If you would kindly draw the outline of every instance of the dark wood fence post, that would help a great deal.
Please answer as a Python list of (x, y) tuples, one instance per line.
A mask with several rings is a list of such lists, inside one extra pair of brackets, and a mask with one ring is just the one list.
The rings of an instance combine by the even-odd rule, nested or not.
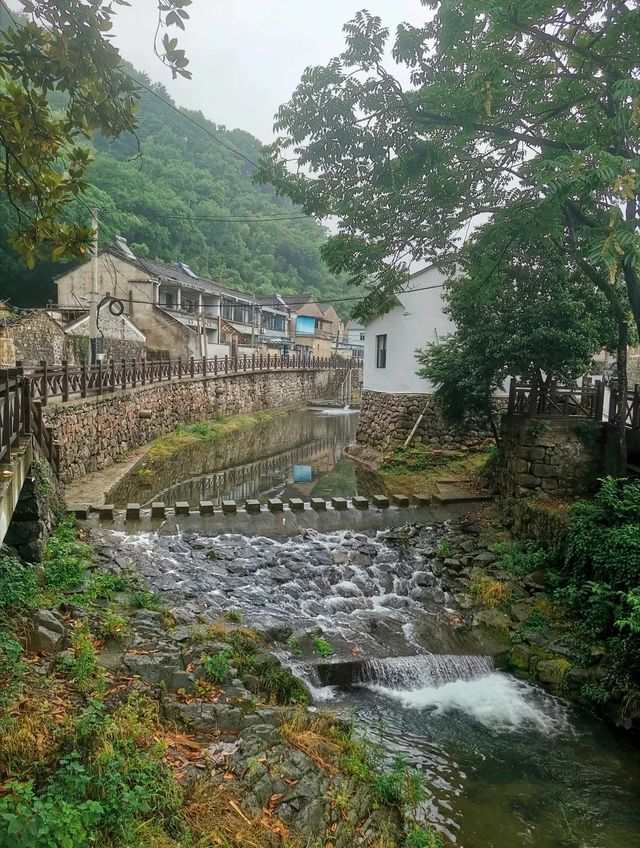
[(124, 391), (127, 387), (127, 378), (126, 359), (123, 358), (122, 361), (121, 385), (121, 386)]
[(86, 361), (83, 360), (80, 367), (81, 371), (80, 388), (81, 398), (86, 398), (87, 394), (87, 366)]
[(141, 360), (141, 380), (143, 387), (146, 383), (146, 368), (147, 362), (146, 357), (142, 357)]
[(110, 390), (112, 393), (115, 392), (116, 379), (115, 368), (115, 363), (114, 359), (110, 359)]
[(617, 387), (610, 387), (609, 412), (609, 423), (612, 424), (618, 421), (618, 392)]
[(6, 453), (4, 459), (5, 462), (11, 462), (11, 448), (12, 444), (11, 431), (11, 423), (10, 390), (9, 368), (4, 369), (3, 416), (2, 438), (0, 444), (4, 444)]
[(214, 357), (214, 376), (217, 376), (218, 372), (218, 357), (217, 353)]
[(97, 364), (97, 371), (98, 391), (98, 395), (103, 395), (103, 362), (101, 358)]
[(63, 372), (62, 377), (62, 402), (68, 402), (69, 398), (69, 377), (68, 360), (64, 359), (66, 360), (62, 360), (62, 368)]
[(195, 363), (194, 358), (192, 355), (190, 358), (190, 375), (192, 379), (195, 377)]
[(132, 361), (132, 387), (136, 389), (137, 381), (137, 360), (134, 358)]
[(206, 354), (202, 359), (202, 371), (203, 377), (206, 377), (208, 373), (208, 360)]
[[(172, 365), (171, 358), (169, 355), (168, 360), (168, 369), (167, 367), (168, 375), (168, 380), (171, 381), (172, 377)], [(160, 382), (162, 378), (162, 374), (160, 374)]]
[(640, 428), (640, 385), (635, 384), (633, 392), (631, 422), (631, 426), (634, 431), (638, 431)]
[(178, 379), (182, 379), (182, 357), (180, 356), (177, 361)]
[(21, 386), (22, 392), (22, 415), (23, 431), (24, 435), (28, 435), (32, 432), (31, 419), (31, 390), (30, 379), (27, 377), (23, 377)]
[(48, 375), (47, 360), (41, 360), (40, 364), (42, 371), (40, 391), (40, 396), (42, 403), (45, 407), (47, 403), (48, 387)]

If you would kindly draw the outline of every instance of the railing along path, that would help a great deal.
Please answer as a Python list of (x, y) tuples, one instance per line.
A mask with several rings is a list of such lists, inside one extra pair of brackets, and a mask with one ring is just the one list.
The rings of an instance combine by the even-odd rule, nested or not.
[(613, 384), (608, 386), (602, 380), (594, 381), (590, 378), (584, 377), (580, 386), (573, 388), (552, 383), (546, 386), (533, 386), (529, 384), (520, 384), (515, 380), (511, 380), (507, 411), (510, 414), (532, 418), (553, 418), (576, 417), (592, 420), (602, 425), (615, 425), (624, 420), (627, 428), (633, 431), (640, 431), (640, 386), (636, 384), (633, 389), (628, 391), (626, 397), (620, 396), (617, 386)]
[(44, 361), (30, 372), (31, 382), (31, 396), (46, 405), (49, 399), (58, 398), (65, 402), (72, 397), (85, 398), (137, 387), (171, 381), (243, 374), (304, 370), (312, 371), (325, 370), (347, 371), (354, 367), (352, 361), (333, 357), (294, 356), (245, 354), (238, 356), (233, 356), (159, 360), (112, 360), (94, 365), (71, 366), (64, 361), (61, 365), (51, 366)]

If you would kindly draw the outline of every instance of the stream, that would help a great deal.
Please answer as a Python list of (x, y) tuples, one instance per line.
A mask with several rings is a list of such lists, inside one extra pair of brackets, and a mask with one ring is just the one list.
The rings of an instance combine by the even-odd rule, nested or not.
[[(419, 546), (405, 546), (397, 530), (362, 533), (346, 530), (323, 534), (310, 530), (289, 538), (179, 532), (173, 535), (96, 530), (94, 542), (122, 565), (133, 565), (172, 609), (180, 608), (181, 618), (215, 620), (230, 607), (240, 612), (246, 624), (264, 632), (278, 646), (277, 653), (310, 686), (316, 709), (325, 706), (354, 719), (358, 731), (380, 743), (390, 756), (400, 753), (423, 774), (427, 797), (420, 814), (440, 831), (447, 845), (469, 848), (632, 848), (640, 847), (640, 755), (631, 743), (603, 724), (575, 710), (541, 689), (500, 670), (500, 656), (506, 647), (475, 628), (462, 628), (450, 598), (431, 566), (439, 538), (448, 531), (446, 525), (434, 525), (422, 533)], [(354, 435), (358, 417), (347, 411), (299, 411), (169, 459), (145, 482), (133, 470), (110, 496), (114, 503), (257, 497), (352, 496), (360, 486), (354, 466), (341, 454)], [(333, 648), (333, 656), (322, 660), (312, 648), (320, 632)], [(285, 648), (289, 635), (300, 641), (298, 651)]]
[[(637, 750), (602, 724), (578, 713), (543, 690), (499, 670), (492, 656), (498, 649), (477, 632), (462, 632), (436, 575), (428, 568), (433, 546), (405, 549), (384, 533), (368, 535), (345, 531), (322, 535), (311, 530), (298, 537), (278, 539), (227, 534), (222, 536), (139, 534), (99, 530), (96, 540), (123, 562), (132, 563), (171, 607), (215, 621), (229, 607), (242, 612), (245, 622), (273, 637), (291, 633), (302, 641), (321, 631), (335, 650), (329, 661), (294, 656), (281, 645), (280, 655), (309, 685), (318, 708), (325, 705), (354, 719), (359, 731), (380, 742), (389, 753), (400, 753), (424, 775), (428, 796), (421, 812), (451, 844), (467, 848), (636, 848), (640, 843), (640, 760)], [(435, 526), (428, 532), (434, 544), (446, 528)]]

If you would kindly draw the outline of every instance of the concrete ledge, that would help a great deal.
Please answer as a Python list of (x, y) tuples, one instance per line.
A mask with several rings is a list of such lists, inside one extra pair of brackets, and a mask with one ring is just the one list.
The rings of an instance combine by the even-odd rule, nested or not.
[(418, 493), (414, 493), (412, 496), (413, 502), (420, 506), (427, 506), (431, 504), (431, 496)]
[(237, 505), (235, 501), (227, 500), (222, 500), (222, 508), (223, 514), (228, 515), (237, 514)]
[(128, 503), (126, 509), (126, 521), (136, 521), (140, 519), (140, 503)]
[(102, 520), (113, 521), (115, 509), (113, 504), (108, 505), (103, 505), (98, 508), (99, 518)]
[(303, 512), (305, 507), (304, 500), (297, 498), (289, 498), (289, 507), (292, 512)]
[(261, 510), (261, 504), (259, 500), (255, 499), (248, 499), (245, 503), (245, 509), (248, 514), (259, 514)]
[(347, 499), (342, 497), (332, 497), (331, 502), (332, 505), (335, 510), (341, 510), (339, 511), (347, 510), (349, 505)]
[(175, 502), (175, 515), (190, 515), (190, 506), (188, 502)]
[(76, 519), (81, 520), (87, 520), (89, 517), (90, 509), (90, 505), (82, 504), (73, 504), (69, 506), (67, 512), (71, 515), (75, 516)]
[(214, 515), (214, 505), (212, 501), (203, 500), (199, 502), (199, 511), (200, 515)]
[(411, 502), (409, 497), (405, 495), (399, 494), (392, 494), (391, 499), (395, 506), (402, 508), (408, 508)]
[(164, 519), (166, 516), (166, 507), (164, 502), (153, 502), (151, 508), (151, 517), (155, 519)]
[(384, 495), (373, 495), (372, 498), (372, 504), (374, 508), (381, 509), (387, 509), (390, 505), (390, 501), (388, 497)]
[(284, 510), (284, 504), (282, 500), (277, 498), (273, 498), (268, 500), (268, 510), (272, 513), (282, 513)]
[(327, 504), (325, 500), (321, 498), (310, 498), (310, 504), (312, 509), (317, 512), (323, 512), (327, 510)]
[(366, 497), (360, 496), (354, 496), (352, 499), (352, 503), (353, 507), (357, 509), (364, 510), (369, 508), (369, 501)]

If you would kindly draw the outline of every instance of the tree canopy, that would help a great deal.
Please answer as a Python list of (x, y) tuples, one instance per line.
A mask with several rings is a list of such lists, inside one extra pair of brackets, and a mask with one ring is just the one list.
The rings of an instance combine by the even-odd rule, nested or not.
[[(241, 130), (228, 130), (205, 119), (202, 114), (178, 109), (165, 89), (118, 59), (117, 79), (128, 93), (126, 119), (114, 125), (110, 114), (99, 127), (85, 126), (69, 130), (81, 140), (82, 169), (74, 177), (64, 178), (66, 141), (56, 145), (45, 155), (34, 147), (39, 166), (30, 165), (31, 182), (24, 176), (25, 199), (0, 191), (0, 266), (4, 271), (3, 295), (22, 306), (40, 305), (56, 295), (51, 278), (63, 270), (50, 263), (51, 258), (71, 261), (81, 256), (91, 235), (89, 208), (94, 204), (100, 208), (102, 245), (109, 242), (115, 233), (125, 236), (138, 254), (170, 262), (185, 261), (196, 271), (232, 286), (263, 294), (308, 292), (325, 301), (341, 295), (344, 283), (328, 270), (319, 253), (326, 238), (325, 229), (286, 199), (277, 198), (272, 188), (255, 186), (250, 179), (263, 146), (256, 138)], [(71, 110), (70, 89), (47, 82), (44, 102), (52, 121), (59, 122)], [(40, 208), (30, 202), (35, 178), (54, 179), (61, 189)], [(17, 30), (11, 18), (1, 17), (8, 41), (23, 47), (31, 30)], [(12, 237), (22, 253), (38, 259), (38, 265), (30, 272), (17, 254), (7, 246)], [(172, 25), (168, 1), (159, 4), (166, 25)], [(85, 8), (85, 4), (67, 4), (57, 0), (53, 7)], [(100, 47), (113, 62), (116, 55), (108, 43)], [(0, 66), (9, 55), (0, 38)], [(82, 95), (88, 99), (101, 96), (89, 87)], [(108, 3), (97, 6), (103, 16), (108, 14)], [(176, 15), (185, 4), (175, 1)], [(39, 38), (49, 38), (46, 28)], [(4, 102), (0, 98), (0, 122)], [(39, 4), (38, 15), (47, 5)], [(14, 174), (20, 179), (20, 166)]]
[[(640, 325), (639, 233), (640, 17), (636, 0), (573, 0), (563, 3), (543, 1), (516, 4), (509, 0), (422, 0), (429, 16), (423, 26), (400, 25), (393, 40), (380, 19), (363, 10), (345, 26), (346, 50), (325, 66), (308, 68), (290, 101), (279, 109), (276, 124), (282, 135), (264, 157), (258, 178), (270, 182), (311, 214), (337, 216), (338, 230), (323, 250), (331, 269), (349, 272), (350, 279), (370, 293), (360, 312), (381, 307), (405, 280), (412, 260), (435, 260), (443, 266), (455, 259), (462, 233), (480, 215), (492, 216), (504, 209), (520, 210), (547, 222), (546, 242), (592, 280), (608, 299), (619, 320), (625, 320), (624, 289), (636, 322)], [(297, 172), (281, 160), (284, 156), (297, 159)]]
[(571, 266), (548, 238), (548, 221), (505, 210), (497, 214), (492, 222), (476, 231), (458, 254), (457, 275), (447, 284), (445, 295), (447, 310), (457, 328), (456, 333), (419, 353), (420, 374), (437, 385), (436, 395), (448, 420), (459, 424), (478, 416), (493, 421), (492, 395), (503, 387), (509, 375), (539, 385), (551, 382), (570, 383), (589, 370), (593, 355), (604, 348), (616, 348), (617, 326), (605, 296), (575, 264)]
[[(65, 207), (86, 189), (86, 172), (90, 157), (84, 142), (96, 131), (111, 139), (136, 129), (137, 85), (122, 68), (120, 55), (109, 39), (115, 7), (129, 5), (126, 0), (20, 0), (23, 16), (16, 16), (2, 1), (0, 37), (0, 184), (15, 212), (17, 227), (11, 239), (15, 248), (25, 255), (31, 269), (38, 260), (50, 254), (55, 258), (76, 256), (86, 251), (92, 235), (91, 229), (68, 219)], [(176, 27), (183, 29), (190, 0), (157, 0), (158, 22), (154, 50), (173, 73), (188, 76), (186, 56), (166, 30)]]

